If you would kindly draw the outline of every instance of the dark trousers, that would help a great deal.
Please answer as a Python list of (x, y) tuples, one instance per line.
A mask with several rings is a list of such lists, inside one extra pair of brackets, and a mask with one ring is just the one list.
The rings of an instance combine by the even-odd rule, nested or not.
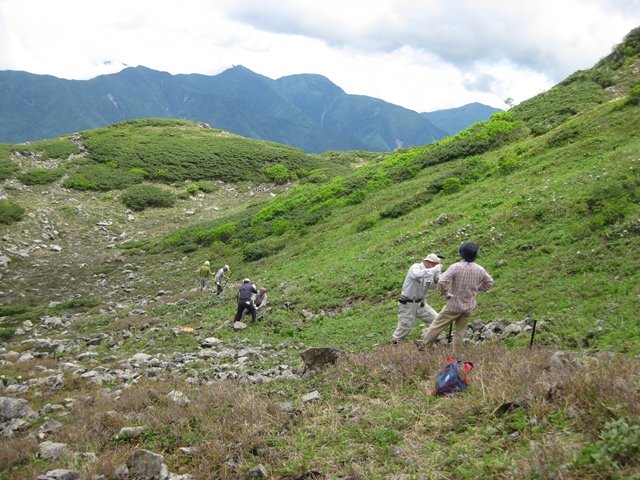
[(237, 312), (234, 319), (234, 323), (240, 321), (243, 313), (245, 309), (251, 313), (252, 317), (252, 323), (256, 321), (256, 307), (249, 301), (242, 301), (238, 303)]
[(217, 285), (217, 294), (218, 296), (221, 292), (222, 294), (223, 289), (222, 285), (219, 283), (215, 284)]

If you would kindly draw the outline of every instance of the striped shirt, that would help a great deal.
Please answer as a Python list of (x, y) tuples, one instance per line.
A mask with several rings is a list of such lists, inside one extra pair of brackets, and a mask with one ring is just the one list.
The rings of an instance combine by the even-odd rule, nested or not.
[(472, 262), (461, 261), (450, 266), (445, 273), (441, 275), (438, 285), (438, 289), (447, 297), (447, 309), (453, 312), (460, 313), (472, 312), (476, 306), (476, 296), (479, 291), (487, 291), (492, 287), (494, 282), (492, 277), (488, 274), (484, 268)]

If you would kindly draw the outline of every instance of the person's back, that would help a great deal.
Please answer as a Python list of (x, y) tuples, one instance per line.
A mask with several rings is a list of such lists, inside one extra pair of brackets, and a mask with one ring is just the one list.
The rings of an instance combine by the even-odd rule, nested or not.
[(238, 308), (234, 319), (234, 323), (240, 321), (242, 315), (245, 309), (246, 309), (251, 313), (252, 317), (252, 322), (255, 323), (256, 319), (256, 308), (253, 304), (251, 300), (253, 294), (257, 294), (258, 292), (255, 286), (250, 284), (250, 280), (248, 278), (244, 278), (243, 285), (237, 287), (239, 291), (238, 298)]
[(239, 289), (239, 294), (238, 301), (241, 302), (250, 302), (251, 300), (252, 294), (256, 291), (254, 286), (251, 285), (247, 283), (244, 283)]
[(209, 277), (210, 277), (212, 272), (209, 267), (210, 264), (209, 261), (205, 261), (203, 265), (199, 268), (200, 288), (201, 291), (205, 291), (209, 281)]
[(468, 262), (463, 260), (450, 266), (445, 275), (443, 275), (438, 284), (440, 291), (444, 293), (447, 298), (447, 306), (449, 310), (456, 312), (468, 312), (474, 310), (477, 303), (476, 298), (479, 291), (486, 291), (492, 286), (493, 281), (484, 268), (474, 262)]
[(466, 242), (461, 245), (459, 252), (463, 260), (452, 265), (442, 274), (438, 283), (438, 288), (448, 301), (430, 326), (424, 337), (424, 342), (416, 341), (419, 348), (432, 346), (440, 333), (449, 325), (455, 322), (454, 348), (463, 346), (464, 338), (471, 315), (476, 306), (476, 297), (479, 291), (488, 291), (493, 285), (494, 281), (484, 268), (475, 263), (478, 251), (478, 245), (472, 242)]

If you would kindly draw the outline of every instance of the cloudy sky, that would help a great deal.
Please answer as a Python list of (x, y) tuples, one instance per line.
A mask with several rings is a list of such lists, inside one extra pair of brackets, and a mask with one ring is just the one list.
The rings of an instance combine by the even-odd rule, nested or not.
[(505, 109), (504, 99), (512, 98), (516, 104), (551, 87), (576, 70), (588, 68), (610, 52), (631, 29), (640, 26), (640, 0), (245, 0), (0, 0), (0, 70), (19, 70), (71, 79), (85, 79), (118, 71), (123, 66), (144, 66), (173, 74), (188, 73), (215, 75), (236, 64), (273, 79), (292, 74), (309, 73), (324, 75), (348, 93), (375, 97), (422, 113), (478, 102)]

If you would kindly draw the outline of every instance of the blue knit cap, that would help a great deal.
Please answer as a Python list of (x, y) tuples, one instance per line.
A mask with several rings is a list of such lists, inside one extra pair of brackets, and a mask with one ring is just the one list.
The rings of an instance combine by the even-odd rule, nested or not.
[(478, 245), (472, 242), (466, 242), (461, 245), (459, 251), (460, 255), (465, 261), (470, 262), (474, 262), (477, 256), (478, 250)]

